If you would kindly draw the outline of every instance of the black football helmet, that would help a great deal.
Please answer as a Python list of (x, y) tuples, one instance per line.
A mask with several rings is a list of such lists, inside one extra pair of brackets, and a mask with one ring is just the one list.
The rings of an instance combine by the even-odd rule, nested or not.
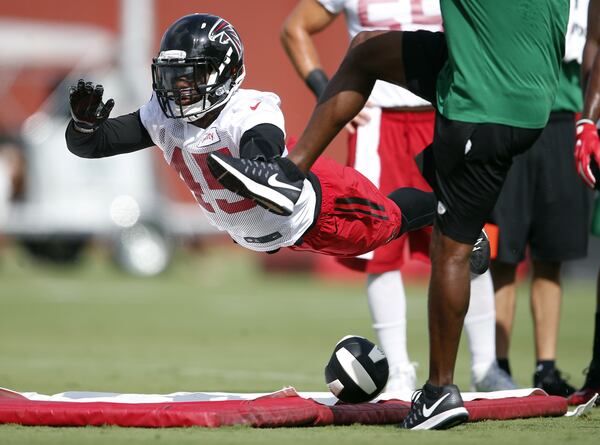
[(243, 46), (239, 35), (230, 23), (218, 16), (197, 13), (182, 17), (172, 24), (163, 35), (158, 56), (152, 60), (153, 87), (162, 110), (168, 118), (182, 118), (188, 121), (194, 121), (202, 117), (208, 112), (225, 104), (239, 87), (245, 75), (243, 59)]

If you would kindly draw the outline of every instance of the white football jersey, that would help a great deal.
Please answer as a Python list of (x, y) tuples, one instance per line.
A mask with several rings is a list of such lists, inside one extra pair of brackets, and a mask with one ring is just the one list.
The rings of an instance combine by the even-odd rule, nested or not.
[(257, 251), (268, 251), (294, 244), (310, 226), (314, 219), (316, 199), (313, 187), (309, 181), (305, 180), (303, 190), (291, 216), (280, 216), (269, 212), (251, 200), (243, 198), (224, 188), (211, 174), (206, 163), (207, 155), (217, 151), (236, 157), (240, 156), (240, 140), (244, 132), (260, 124), (272, 124), (284, 131), (284, 120), (278, 95), (271, 93), (240, 89), (231, 98), (214, 122), (206, 130), (180, 119), (169, 119), (163, 113), (155, 96), (139, 110), (141, 121), (155, 144), (162, 150), (167, 163), (175, 169), (186, 184), (212, 224), (228, 233), (241, 246)]
[(580, 65), (582, 62), (583, 51), (586, 39), (587, 31), (587, 17), (589, 0), (570, 0), (570, 9), (569, 20), (565, 40), (565, 54), (564, 61), (566, 62), (577, 61)]
[[(442, 31), (442, 21), (439, 0), (316, 0), (332, 14), (344, 13), (350, 38), (362, 31), (381, 30), (381, 29), (411, 31), (419, 30)], [(414, 107), (430, 105), (429, 103), (405, 89), (383, 81), (377, 81), (369, 100), (375, 105), (383, 108), (390, 107)]]

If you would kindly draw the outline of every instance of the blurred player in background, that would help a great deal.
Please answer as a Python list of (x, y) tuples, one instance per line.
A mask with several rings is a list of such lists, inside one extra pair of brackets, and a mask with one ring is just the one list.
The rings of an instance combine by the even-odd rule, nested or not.
[[(596, 201), (594, 213), (592, 230), (594, 235), (600, 236), (600, 143), (597, 126), (600, 119), (600, 0), (590, 0), (589, 4), (587, 28), (587, 37), (583, 54), (581, 78), (584, 92), (584, 105), (581, 119), (577, 122), (575, 156), (578, 174), (588, 186), (596, 189)], [(597, 281), (595, 323), (592, 358), (587, 371), (585, 381), (581, 389), (570, 396), (568, 400), (571, 405), (578, 405), (584, 403), (600, 392), (600, 268)]]
[[(363, 174), (386, 194), (400, 187), (414, 187), (427, 191), (432, 191), (413, 158), (432, 142), (435, 117), (434, 109), (429, 102), (396, 85), (377, 80), (365, 107), (346, 127), (350, 134), (348, 142), (348, 164)], [(282, 42), (297, 72), (318, 99), (326, 88), (328, 78), (321, 66), (317, 50), (311, 36), (327, 28), (340, 14), (344, 14), (350, 38), (354, 38), (359, 32), (377, 29), (390, 29), (442, 31), (442, 21), (438, 0), (422, 0), (417, 2), (409, 0), (301, 0), (285, 21), (281, 35)], [(405, 249), (407, 241), (413, 257), (427, 261), (431, 229), (426, 229), (413, 232), (361, 257), (348, 259), (340, 257), (339, 262), (352, 269), (367, 273), (367, 296), (375, 330), (390, 365), (390, 376), (386, 390), (401, 391), (414, 390), (416, 386), (415, 366), (409, 360), (406, 336), (406, 297), (400, 270), (405, 260)], [(495, 355), (495, 326), (494, 295), (489, 271), (480, 276), (474, 276), (471, 282), (471, 302), (464, 322), (471, 353), (472, 387), (478, 391), (490, 391), (517, 388), (509, 376), (497, 366)]]
[(249, 167), (238, 159), (215, 153), (209, 155), (228, 172), (219, 181), (243, 196), (250, 196), (272, 211), (291, 213), (300, 194), (303, 181), (317, 159), (339, 131), (363, 109), (377, 79), (403, 86), (436, 104), (437, 110), (433, 143), (424, 151), (424, 173), (435, 192), (438, 203), (430, 250), (432, 266), (428, 303), (430, 362), (428, 380), (420, 391), (416, 391), (402, 427), (410, 429), (440, 429), (452, 427), (467, 420), (468, 416), (458, 388), (453, 384), (456, 356), (464, 319), (469, 303), (469, 261), (484, 224), (492, 211), (513, 158), (531, 147), (547, 123), (556, 94), (569, 12), (569, 0), (516, 0), (504, 1), (446, 0), (440, 3), (446, 33), (394, 31), (363, 31), (354, 38), (337, 72), (328, 84), (295, 148), (287, 157)]
[(7, 133), (0, 134), (0, 234), (9, 214), (12, 201), (21, 197), (23, 193), (24, 189), (26, 166), (23, 143), (18, 139)]
[(585, 186), (579, 179), (573, 166), (572, 150), (575, 133), (576, 114), (582, 111), (582, 97), (580, 83), (580, 67), (585, 39), (588, 0), (572, 0), (566, 43), (566, 50), (561, 72), (558, 92), (548, 124), (532, 148), (522, 155), (515, 158), (497, 202), (492, 219), (498, 228), (498, 251), (491, 268), (496, 292), (496, 317), (497, 321), (496, 350), (500, 366), (510, 374), (509, 355), (510, 340), (516, 302), (517, 266), (525, 257), (526, 248), (529, 247), (532, 269), (530, 296), (534, 328), (536, 363), (532, 386), (544, 389), (548, 394), (566, 397), (576, 390), (564, 380), (555, 365), (557, 349), (562, 297), (561, 278), (561, 265), (565, 261), (583, 258), (587, 255), (590, 196)]

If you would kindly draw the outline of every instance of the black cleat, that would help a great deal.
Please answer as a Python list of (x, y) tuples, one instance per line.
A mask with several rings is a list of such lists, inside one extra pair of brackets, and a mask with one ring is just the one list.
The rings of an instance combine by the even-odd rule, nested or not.
[(550, 395), (560, 396), (567, 398), (577, 390), (572, 386), (564, 379), (563, 379), (559, 370), (557, 369), (552, 369), (552, 370), (543, 374), (539, 371), (536, 371), (533, 378), (534, 387), (542, 389)]
[(290, 180), (281, 167), (282, 162), (292, 163), (284, 158), (269, 162), (235, 158), (218, 153), (211, 153), (207, 159), (207, 164), (214, 177), (227, 189), (241, 196), (254, 200), (261, 206), (275, 214), (287, 216), (291, 215), (302, 190), (303, 184), (303, 179), (295, 180)]
[(458, 388), (454, 385), (449, 385), (438, 387), (426, 383), (422, 389), (413, 392), (411, 408), (401, 427), (407, 429), (421, 430), (440, 429), (447, 429), (460, 424), (468, 420), (468, 413), (465, 407)]
[(490, 263), (490, 256), (491, 252), (489, 239), (484, 229), (482, 230), (474, 245), (470, 259), (470, 270), (473, 275), (481, 275), (488, 270)]

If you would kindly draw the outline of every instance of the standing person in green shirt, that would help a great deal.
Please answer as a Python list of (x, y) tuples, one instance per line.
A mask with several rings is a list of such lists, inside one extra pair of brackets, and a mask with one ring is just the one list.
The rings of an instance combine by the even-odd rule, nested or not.
[[(583, 56), (582, 69), (582, 83), (585, 92), (582, 119), (578, 121), (577, 125), (575, 155), (578, 173), (587, 185), (596, 190), (596, 201), (592, 229), (593, 235), (600, 236), (600, 142), (597, 125), (600, 119), (600, 0), (590, 0), (588, 15), (588, 32)], [(585, 403), (593, 397), (596, 393), (600, 393), (600, 268), (598, 272), (596, 295), (596, 306), (594, 336), (591, 362), (588, 367), (585, 381), (581, 389), (570, 396), (568, 400), (569, 404), (574, 405)], [(597, 400), (596, 405), (600, 404)]]
[(556, 359), (562, 299), (561, 266), (563, 262), (583, 258), (587, 255), (590, 194), (573, 167), (573, 140), (575, 136), (576, 113), (581, 113), (583, 104), (580, 83), (580, 69), (586, 33), (588, 0), (571, 0), (571, 9), (558, 91), (549, 121), (542, 134), (530, 150), (515, 158), (493, 212), (492, 221), (498, 226), (497, 253), (491, 267), (496, 295), (496, 351), (499, 366), (510, 374), (509, 355), (510, 340), (516, 303), (517, 267), (524, 258), (528, 247), (532, 272), (530, 292), (531, 311), (533, 319), (536, 361), (533, 386), (545, 390), (548, 394), (567, 397), (576, 390), (562, 376), (555, 364)]
[(429, 378), (423, 389), (415, 392), (411, 408), (402, 426), (409, 429), (438, 429), (452, 427), (469, 419), (459, 391), (453, 383), (455, 361), (464, 318), (469, 302), (469, 259), (485, 222), (493, 208), (514, 156), (531, 147), (546, 124), (555, 98), (569, 10), (569, 0), (441, 0), (441, 7), (446, 33), (389, 31), (371, 31), (358, 34), (354, 39), (339, 69), (329, 83), (296, 147), (287, 157), (262, 164), (213, 154), (208, 159), (209, 169), (226, 188), (256, 201), (273, 212), (290, 214), (301, 192), (303, 179), (315, 161), (334, 137), (364, 106), (377, 79), (403, 86), (437, 106), (434, 140), (423, 155), (424, 172), (438, 199), (437, 214), (430, 249), (432, 267), (428, 307), (430, 350)]

